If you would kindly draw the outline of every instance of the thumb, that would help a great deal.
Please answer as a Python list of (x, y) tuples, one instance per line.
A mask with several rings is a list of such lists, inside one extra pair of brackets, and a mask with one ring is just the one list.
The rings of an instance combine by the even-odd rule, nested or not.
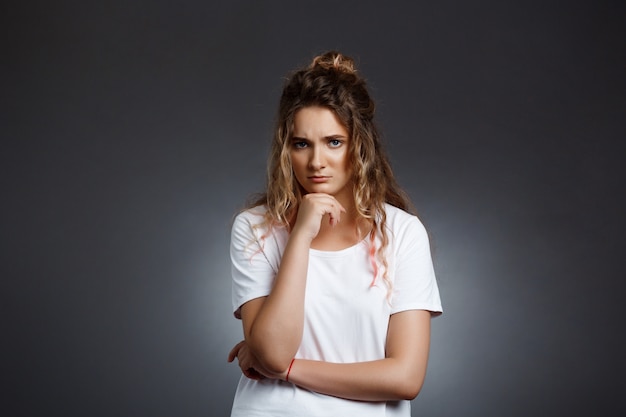
[(228, 362), (232, 362), (237, 356), (238, 353), (241, 348), (245, 343), (245, 341), (241, 341), (235, 345), (231, 350), (228, 355)]

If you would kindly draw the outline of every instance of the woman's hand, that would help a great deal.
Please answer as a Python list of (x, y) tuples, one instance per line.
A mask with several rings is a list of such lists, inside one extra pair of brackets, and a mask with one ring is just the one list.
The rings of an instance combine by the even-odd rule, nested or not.
[(339, 223), (342, 212), (346, 212), (345, 208), (331, 195), (323, 193), (311, 193), (303, 196), (302, 200), (299, 206), (296, 222), (293, 231), (295, 233), (302, 233), (312, 241), (319, 233), (324, 215), (328, 215), (330, 227)]
[(263, 368), (258, 361), (250, 351), (248, 346), (245, 340), (236, 344), (229, 353), (228, 358), (228, 362), (233, 362), (237, 357), (239, 366), (241, 369), (243, 374), (247, 377), (254, 380), (260, 380), (266, 378), (270, 378), (275, 379), (280, 378), (285, 379), (282, 375), (273, 374)]
[(245, 341), (241, 341), (234, 346), (229, 353), (228, 358), (228, 362), (233, 362), (237, 357), (239, 366), (241, 369), (243, 374), (247, 377), (254, 380), (259, 380), (265, 378), (265, 377), (262, 373), (258, 371), (259, 365), (250, 351)]

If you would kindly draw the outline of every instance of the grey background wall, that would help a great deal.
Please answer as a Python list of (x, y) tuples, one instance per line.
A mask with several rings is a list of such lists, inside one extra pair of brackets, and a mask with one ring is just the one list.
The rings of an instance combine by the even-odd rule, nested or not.
[(10, 416), (227, 416), (239, 374), (237, 366), (226, 363), (226, 353), (241, 337), (240, 325), (231, 314), (228, 248), (230, 220), (251, 193), (261, 190), (272, 121), (284, 75), (326, 49), (338, 49), (356, 58), (378, 104), (378, 116), (398, 178), (411, 195), (433, 238), (436, 267), (446, 313), (434, 321), (431, 359), (425, 388), (412, 406), (415, 416), (623, 415), (626, 410), (624, 343), (624, 173), (625, 105), (624, 2), (480, 1), (420, 2), (305, 2), (109, 1), (4, 2), (3, 7), (0, 181), (2, 200), (1, 242), (2, 384), (0, 414)]

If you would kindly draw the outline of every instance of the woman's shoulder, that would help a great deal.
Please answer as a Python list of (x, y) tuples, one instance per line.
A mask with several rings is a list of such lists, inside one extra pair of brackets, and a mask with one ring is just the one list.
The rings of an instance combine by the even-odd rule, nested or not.
[(417, 216), (391, 204), (385, 202), (384, 208), (386, 216), (388, 221), (392, 220), (393, 221), (413, 221), (418, 220)]
[(254, 207), (248, 208), (241, 211), (235, 216), (235, 222), (243, 220), (257, 222), (262, 221), (265, 217), (267, 210), (266, 206), (262, 205), (259, 205)]
[(285, 227), (278, 225), (270, 225), (266, 216), (267, 211), (267, 207), (263, 205), (248, 208), (243, 210), (236, 215), (233, 224), (233, 231), (239, 231), (245, 233), (251, 233), (258, 238), (265, 239), (273, 235), (281, 234), (285, 233)]
[(422, 222), (417, 216), (397, 207), (387, 203), (386, 202), (384, 207), (386, 216), (386, 221), (389, 228), (395, 231), (409, 229), (411, 229), (418, 233), (425, 233), (425, 228)]
[(262, 226), (265, 222), (265, 214), (266, 210), (264, 206), (255, 206), (257, 207), (248, 208), (241, 211), (236, 214), (233, 220), (232, 225), (233, 232), (241, 232), (248, 233)]

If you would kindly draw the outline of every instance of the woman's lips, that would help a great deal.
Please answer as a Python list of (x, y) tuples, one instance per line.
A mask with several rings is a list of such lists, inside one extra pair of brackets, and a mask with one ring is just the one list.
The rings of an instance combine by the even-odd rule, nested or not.
[(315, 183), (321, 183), (326, 182), (331, 178), (327, 176), (312, 176), (308, 178)]

